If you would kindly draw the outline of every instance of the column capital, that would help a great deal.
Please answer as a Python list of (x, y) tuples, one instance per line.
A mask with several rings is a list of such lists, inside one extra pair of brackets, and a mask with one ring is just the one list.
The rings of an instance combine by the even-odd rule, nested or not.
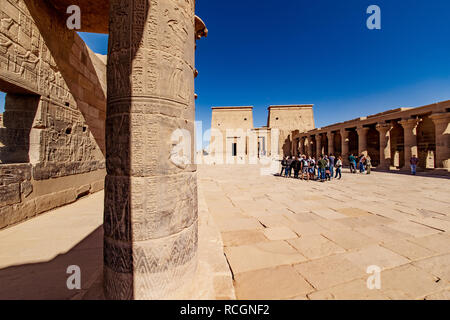
[(386, 132), (392, 129), (392, 124), (388, 123), (378, 123), (376, 126), (376, 130), (380, 132)]
[(417, 126), (422, 120), (422, 119), (417, 118), (415, 119), (402, 119), (402, 120), (398, 122), (403, 128), (413, 128)]
[(341, 136), (344, 137), (348, 137), (349, 133), (350, 132), (345, 129), (347, 128), (341, 128), (340, 131)]
[(333, 138), (335, 134), (334, 132), (330, 131), (328, 132), (327, 133), (327, 137), (329, 138)]
[(450, 120), (450, 113), (446, 112), (444, 113), (434, 113), (428, 117), (435, 123), (442, 123), (449, 122)]
[(316, 134), (315, 137), (316, 141), (321, 141), (322, 137), (320, 133), (318, 134)]
[(368, 132), (370, 128), (361, 126), (358, 126), (356, 129), (356, 130), (358, 133), (358, 134), (362, 133), (366, 133)]

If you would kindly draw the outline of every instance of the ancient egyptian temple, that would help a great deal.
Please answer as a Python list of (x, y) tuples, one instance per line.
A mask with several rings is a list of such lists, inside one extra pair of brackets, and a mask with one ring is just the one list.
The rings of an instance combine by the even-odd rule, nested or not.
[[(0, 91), (6, 93), (4, 113), (0, 115), (0, 230), (6, 230), (54, 209), (68, 205), (104, 190), (104, 203), (102, 235), (103, 240), (101, 284), (105, 299), (191, 299), (202, 285), (196, 280), (202, 255), (199, 248), (199, 212), (206, 211), (206, 202), (198, 200), (198, 181), (194, 142), (190, 146), (190, 160), (181, 162), (173, 161), (174, 147), (173, 133), (180, 131), (194, 137), (196, 93), (194, 83), (198, 73), (195, 64), (196, 43), (209, 34), (205, 24), (195, 13), (195, 0), (0, 0)], [(420, 107), (396, 109), (316, 129), (312, 105), (270, 106), (267, 127), (253, 128), (253, 107), (213, 107), (212, 128), (222, 132), (223, 146), (229, 146), (233, 157), (239, 156), (238, 141), (242, 141), (244, 155), (250, 154), (249, 141), (237, 134), (227, 134), (224, 129), (245, 129), (255, 133), (258, 156), (270, 157), (279, 156), (335, 154), (342, 155), (345, 162), (350, 154), (369, 154), (377, 170), (408, 169), (410, 159), (414, 154), (420, 159), (419, 170), (446, 175), (450, 169), (450, 100)], [(77, 31), (109, 35), (108, 55), (95, 54), (81, 38)], [(75, 5), (81, 9), (81, 30), (71, 30), (67, 25), (67, 7)], [(223, 252), (222, 244), (218, 242), (218, 256), (226, 267), (221, 276), (231, 283), (231, 273)], [(276, 149), (271, 142), (275, 128), (279, 133)], [(225, 201), (220, 190), (216, 206)], [(268, 192), (264, 191), (258, 199), (263, 201)], [(263, 228), (263, 223), (255, 223), (257, 230)]]
[[(197, 202), (196, 167), (192, 165), (178, 166), (169, 160), (172, 146), (171, 133), (178, 128), (193, 132), (195, 107), (194, 79), (197, 74), (194, 61), (196, 41), (207, 34), (206, 26), (195, 14), (195, 0), (98, 0), (49, 0), (0, 0), (0, 90), (7, 93), (0, 135), (0, 172), (2, 176), (0, 197), (0, 228), (4, 228), (52, 209), (75, 201), (83, 196), (105, 188), (104, 231), (104, 285), (106, 299), (124, 299), (183, 298), (190, 284), (197, 262)], [(94, 54), (74, 31), (66, 27), (67, 7), (78, 4), (82, 14), (80, 31), (109, 34), (108, 57)]]

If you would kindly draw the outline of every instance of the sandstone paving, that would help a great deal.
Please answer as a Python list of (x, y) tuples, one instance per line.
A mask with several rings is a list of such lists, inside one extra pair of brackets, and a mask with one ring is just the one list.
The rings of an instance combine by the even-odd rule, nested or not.
[[(214, 199), (205, 198), (209, 206), (220, 212), (214, 204), (220, 197), (216, 194), (222, 190), (222, 204), (238, 209), (239, 215), (235, 217), (233, 209), (227, 219), (226, 211), (220, 213), (220, 221), (225, 254), (234, 276), (237, 299), (379, 299), (438, 299), (447, 295), (448, 259), (450, 244), (448, 233), (448, 198), (445, 191), (449, 189), (450, 182), (445, 179), (374, 172), (370, 175), (349, 175), (345, 169), (343, 180), (323, 183), (301, 181), (270, 176), (261, 176), (259, 166), (217, 167), (199, 166), (199, 183), (215, 181)], [(367, 289), (367, 268), (370, 264), (381, 267), (382, 289)]]
[(387, 226), (379, 225), (361, 228), (359, 228), (355, 229), (360, 233), (367, 235), (367, 236), (377, 240), (379, 242), (391, 241), (408, 238), (412, 236), (411, 235), (400, 231), (398, 231)]
[(222, 239), (225, 247), (239, 246), (257, 243), (261, 242), (268, 241), (264, 234), (261, 230), (237, 230), (239, 231), (222, 232)]
[(367, 285), (367, 280), (365, 278), (354, 280), (325, 289), (316, 291), (307, 295), (310, 300), (386, 300), (390, 299), (388, 295), (384, 294), (382, 291), (375, 288), (369, 289)]
[(327, 231), (323, 233), (326, 238), (334, 242), (340, 246), (348, 250), (352, 249), (356, 249), (371, 245), (376, 244), (378, 241), (370, 237), (356, 231), (352, 230), (333, 230), (331, 231)]
[(413, 265), (425, 270), (439, 278), (444, 282), (447, 282), (450, 286), (450, 253), (442, 255), (431, 257), (421, 260), (413, 262)]
[(234, 247), (226, 247), (224, 251), (234, 274), (238, 274), (244, 272), (269, 268), (284, 265), (290, 265), (308, 260), (285, 241), (271, 241), (269, 242), (265, 242), (242, 246)]
[(265, 236), (270, 240), (274, 241), (281, 240), (285, 240), (298, 238), (298, 235), (295, 233), (290, 229), (287, 227), (283, 226), (281, 227), (267, 228), (263, 230)]
[(217, 219), (216, 222), (219, 228), (222, 232), (232, 231), (243, 230), (253, 230), (262, 229), (263, 227), (259, 222), (257, 219), (251, 218), (244, 218), (234, 219), (230, 220), (225, 218), (220, 218), (222, 219)]
[(345, 249), (340, 247), (334, 243), (324, 237), (320, 235), (305, 235), (300, 238), (289, 240), (287, 241), (302, 254), (311, 260), (339, 253), (345, 252)]
[(450, 300), (450, 285), (448, 288), (442, 291), (431, 294), (425, 297), (425, 300)]
[(410, 260), (390, 250), (385, 248), (378, 245), (375, 245), (367, 247), (347, 253), (343, 255), (344, 257), (355, 265), (366, 271), (369, 266), (376, 266), (381, 268), (381, 270), (385, 269), (389, 269), (403, 265), (408, 264)]
[(300, 294), (303, 294), (303, 298), (306, 299), (306, 294), (314, 290), (312, 287), (292, 266), (288, 265), (286, 266), (282, 266), (237, 274), (235, 278), (236, 295), (238, 299), (252, 300), (277, 299), (288, 299), (296, 297), (297, 299)]
[(315, 289), (319, 290), (331, 287), (339, 284), (363, 277), (366, 273), (349, 261), (341, 254), (339, 255), (335, 255), (329, 256), (295, 265), (295, 268)]
[(380, 245), (398, 254), (403, 256), (412, 261), (413, 261), (433, 256), (437, 254), (436, 252), (420, 246), (406, 239), (403, 239), (390, 242), (386, 242)]
[(397, 222), (389, 224), (389, 227), (396, 230), (409, 234), (416, 237), (428, 236), (429, 235), (440, 233), (440, 231), (434, 228), (432, 228), (412, 222), (408, 221), (403, 221), (401, 222)]
[(431, 250), (440, 254), (449, 253), (450, 251), (450, 236), (449, 236), (445, 233), (438, 233), (440, 234), (429, 235), (431, 236), (419, 237), (415, 237), (408, 240), (412, 242), (427, 249)]
[(449, 285), (442, 281), (438, 281), (439, 278), (422, 269), (410, 264), (409, 264), (396, 268), (384, 271), (380, 274), (381, 280), (381, 290), (391, 299), (423, 299), (428, 295), (441, 291)]

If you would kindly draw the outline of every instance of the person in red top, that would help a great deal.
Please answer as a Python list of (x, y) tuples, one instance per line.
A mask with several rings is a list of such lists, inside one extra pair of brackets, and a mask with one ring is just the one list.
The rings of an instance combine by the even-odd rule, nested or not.
[(410, 160), (411, 172), (414, 175), (416, 175), (417, 166), (419, 162), (419, 159), (414, 155), (413, 155)]

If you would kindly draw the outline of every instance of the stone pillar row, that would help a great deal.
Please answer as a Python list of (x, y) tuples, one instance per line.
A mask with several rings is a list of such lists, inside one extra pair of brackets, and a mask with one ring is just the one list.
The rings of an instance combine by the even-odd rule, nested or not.
[[(446, 112), (431, 114), (430, 117), (435, 126), (436, 138), (436, 159), (437, 167), (450, 170), (450, 113)], [(417, 133), (417, 128), (422, 119), (417, 118), (412, 119), (404, 119), (398, 122), (404, 128), (404, 150), (405, 166), (401, 169), (409, 170), (410, 159), (413, 155), (418, 156)], [(391, 163), (391, 141), (390, 133), (393, 127), (392, 123), (383, 123), (376, 124), (376, 129), (379, 133), (380, 138), (379, 142), (380, 146), (380, 164), (378, 168), (384, 170), (389, 170)], [(322, 145), (321, 134), (301, 137), (301, 154), (306, 152), (312, 156), (312, 141), (316, 141), (316, 158), (325, 152)], [(361, 126), (356, 129), (358, 136), (358, 151), (359, 155), (368, 153), (367, 142), (368, 127)], [(345, 164), (348, 164), (349, 148), (349, 132), (344, 128), (340, 129), (341, 139), (341, 155)], [(328, 146), (328, 154), (334, 154), (334, 132), (327, 132)], [(305, 151), (305, 143), (309, 149)]]

